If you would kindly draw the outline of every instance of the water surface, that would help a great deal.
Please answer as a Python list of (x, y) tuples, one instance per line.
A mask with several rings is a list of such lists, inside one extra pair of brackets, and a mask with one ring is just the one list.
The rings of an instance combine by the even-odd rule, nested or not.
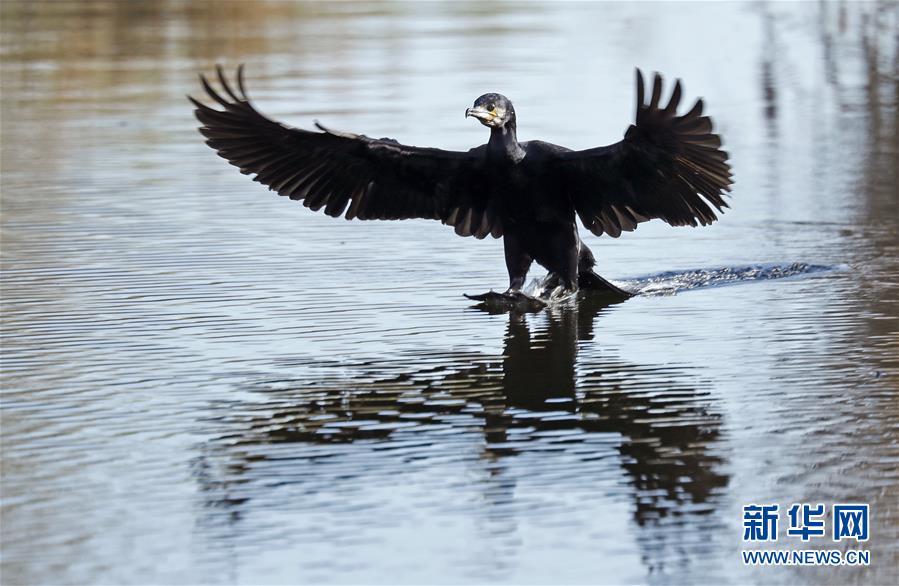
[[(895, 583), (899, 574), (899, 245), (896, 4), (474, 4), (100, 3), (2, 2), (2, 568), (4, 584), (50, 583), (779, 582)], [(264, 112), (307, 129), (314, 117), (331, 127), (461, 151), (486, 140), (484, 129), (461, 115), (477, 95), (499, 90), (515, 101), (521, 135), (581, 149), (617, 141), (632, 118), (634, 66), (683, 77), (688, 98), (703, 96), (731, 155), (736, 177), (731, 209), (718, 224), (696, 230), (649, 223), (617, 240), (584, 236), (599, 258), (599, 273), (645, 293), (615, 306), (588, 299), (534, 315), (492, 314), (471, 309), (462, 295), (505, 286), (501, 242), (457, 238), (450, 229), (426, 221), (353, 223), (321, 217), (254, 184), (204, 147), (184, 93), (200, 94), (195, 73), (246, 62), (249, 92)], [(859, 569), (746, 569), (740, 561), (741, 508), (746, 503), (871, 502), (873, 565)]]

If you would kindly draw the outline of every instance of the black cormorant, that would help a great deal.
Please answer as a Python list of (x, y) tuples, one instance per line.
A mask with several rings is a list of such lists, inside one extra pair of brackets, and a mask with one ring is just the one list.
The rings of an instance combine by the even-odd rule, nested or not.
[(593, 254), (579, 237), (575, 217), (593, 234), (616, 237), (655, 217), (675, 226), (710, 224), (727, 205), (722, 196), (732, 183), (727, 157), (700, 100), (685, 114), (676, 113), (683, 91), (678, 79), (666, 104), (662, 106), (662, 77), (655, 74), (647, 104), (642, 73), (636, 69), (637, 101), (636, 120), (618, 144), (578, 151), (540, 141), (518, 142), (515, 111), (509, 99), (493, 92), (481, 96), (464, 112), (491, 129), (488, 143), (465, 152), (408, 146), (387, 138), (378, 139), (328, 129), (315, 122), (319, 132), (288, 127), (259, 114), (246, 95), (242, 65), (237, 71), (237, 92), (228, 82), (219, 66), (216, 71), (225, 94), (215, 91), (201, 74), (202, 87), (224, 110), (212, 109), (191, 97), (205, 142), (244, 174), (311, 209), (347, 219), (432, 219), (453, 226), (459, 236), (503, 238), (510, 287), (505, 294), (485, 294), (518, 299), (528, 271), (534, 260), (549, 271), (548, 281), (566, 291), (593, 288), (629, 295), (595, 274)]

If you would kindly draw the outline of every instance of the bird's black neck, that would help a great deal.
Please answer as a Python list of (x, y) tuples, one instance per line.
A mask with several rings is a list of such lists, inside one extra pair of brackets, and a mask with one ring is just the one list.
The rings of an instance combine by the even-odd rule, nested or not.
[(495, 127), (491, 129), (491, 133), (488, 145), (488, 156), (495, 159), (516, 162), (520, 161), (524, 156), (525, 152), (517, 141), (516, 123), (514, 118), (501, 127)]

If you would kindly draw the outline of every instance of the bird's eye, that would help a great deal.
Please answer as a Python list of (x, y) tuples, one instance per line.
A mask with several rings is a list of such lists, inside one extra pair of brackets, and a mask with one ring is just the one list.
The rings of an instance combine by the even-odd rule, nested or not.
[(491, 111), (495, 110), (495, 104), (491, 103), (492, 104), (488, 104), (487, 108), (490, 112)]

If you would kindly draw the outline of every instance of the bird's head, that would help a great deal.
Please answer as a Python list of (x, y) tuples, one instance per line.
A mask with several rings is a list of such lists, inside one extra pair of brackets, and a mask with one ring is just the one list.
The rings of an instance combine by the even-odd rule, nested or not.
[(500, 128), (505, 126), (510, 123), (514, 124), (515, 114), (512, 104), (506, 97), (500, 94), (492, 93), (488, 93), (477, 98), (474, 103), (473, 107), (466, 109), (465, 114), (466, 117), (475, 117), (484, 125), (493, 128)]

